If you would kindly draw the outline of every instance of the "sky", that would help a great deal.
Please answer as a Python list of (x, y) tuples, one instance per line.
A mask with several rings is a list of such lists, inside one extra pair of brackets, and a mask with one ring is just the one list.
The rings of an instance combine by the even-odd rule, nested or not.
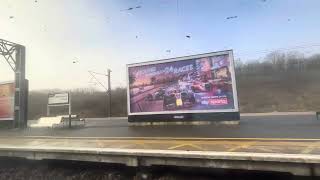
[[(268, 53), (274, 50), (297, 50), (309, 54), (320, 52), (320, 21), (319, 0), (193, 0), (22, 0), (0, 0), (0, 38), (26, 46), (26, 76), (31, 90), (52, 89), (95, 88), (103, 90), (91, 77), (88, 71), (92, 71), (105, 74), (108, 68), (112, 70), (111, 77), (112, 87), (126, 87), (126, 64), (131, 63), (148, 61), (232, 49), (234, 50), (235, 59), (246, 61), (262, 58)], [(13, 80), (13, 73), (6, 61), (0, 56), (0, 82)], [(106, 86), (106, 77), (102, 75), (95, 76)]]

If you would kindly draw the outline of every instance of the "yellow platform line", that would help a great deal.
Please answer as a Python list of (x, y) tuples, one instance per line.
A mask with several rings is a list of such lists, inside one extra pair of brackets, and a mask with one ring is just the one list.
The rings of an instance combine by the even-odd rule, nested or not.
[(303, 154), (308, 154), (312, 152), (315, 148), (320, 147), (320, 145), (317, 143), (313, 143), (311, 144), (305, 148), (300, 152)]
[(244, 145), (237, 146), (226, 150), (229, 152), (232, 152), (237, 150), (240, 149), (246, 149), (256, 143), (257, 142), (249, 142), (247, 143), (242, 144)]
[[(283, 150), (283, 146), (276, 146), (278, 145), (271, 146), (259, 145), (255, 144), (254, 148), (256, 151), (256, 152), (260, 151), (259, 152), (263, 151), (261, 152), (266, 153), (276, 153), (278, 152), (272, 149), (272, 148), (276, 147), (280, 147), (281, 149), (282, 150)], [(285, 148), (288, 148), (286, 145)]]
[(145, 149), (151, 149), (147, 147), (149, 146), (147, 145), (148, 143), (146, 141), (142, 140), (135, 140), (133, 141), (127, 141), (127, 143), (132, 143), (136, 145), (140, 145), (141, 146)]
[[(300, 146), (300, 148), (305, 148), (311, 145), (309, 144), (312, 143), (316, 143), (314, 142), (307, 141), (301, 142), (290, 142), (276, 141), (272, 142), (268, 141), (230, 141), (226, 140), (212, 141), (199, 141), (175, 140), (150, 140), (152, 139), (145, 140), (141, 140), (127, 139), (123, 140), (119, 139), (118, 140), (110, 139), (112, 140), (106, 139), (87, 139), (88, 144), (89, 143), (95, 143), (100, 145), (101, 146), (109, 143), (111, 144), (115, 143), (119, 144), (123, 143), (124, 144), (134, 144), (143, 146), (145, 148), (150, 147), (154, 144), (170, 146), (171, 145), (173, 146), (177, 144), (190, 144), (197, 145), (200, 147), (204, 145), (216, 145), (218, 146), (227, 144), (233, 146), (242, 146), (244, 149), (246, 146), (246, 144), (253, 142), (257, 145), (275, 147), (273, 146), (282, 147), (295, 147)], [(60, 142), (58, 141), (64, 142), (68, 144), (74, 140), (68, 139), (34, 139), (35, 140), (37, 144), (42, 143), (51, 143)], [(81, 142), (81, 140), (76, 140), (73, 142)]]
[(50, 136), (0, 136), (0, 139), (14, 138), (35, 139), (71, 139), (75, 140), (80, 139), (107, 140), (187, 140), (185, 141), (197, 140), (201, 141), (206, 140), (242, 140), (257, 141), (261, 140), (262, 141), (320, 141), (320, 138), (311, 138), (307, 139), (301, 138), (211, 138), (201, 137), (197, 138), (193, 137), (91, 137), (93, 136), (85, 137), (80, 137)]
[(181, 147), (190, 146), (203, 151), (205, 150), (201, 147), (193, 144), (187, 143), (184, 144), (181, 144), (169, 147), (168, 150), (173, 150)]

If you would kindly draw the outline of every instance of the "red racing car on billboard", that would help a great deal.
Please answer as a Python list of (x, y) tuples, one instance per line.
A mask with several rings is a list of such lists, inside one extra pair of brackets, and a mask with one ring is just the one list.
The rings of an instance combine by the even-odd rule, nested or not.
[(181, 108), (185, 108), (192, 107), (195, 103), (196, 102), (194, 97), (193, 93), (183, 92), (177, 92), (164, 96), (164, 100), (163, 104), (164, 110), (173, 110)]
[(193, 83), (191, 86), (192, 91), (196, 93), (203, 92), (207, 91), (206, 90), (204, 83), (200, 82), (196, 82), (198, 81), (194, 82)]
[(193, 85), (192, 83), (191, 88), (194, 93), (207, 92), (211, 91), (214, 85), (215, 84), (213, 84), (210, 82), (205, 82), (207, 83), (201, 82), (193, 82)]

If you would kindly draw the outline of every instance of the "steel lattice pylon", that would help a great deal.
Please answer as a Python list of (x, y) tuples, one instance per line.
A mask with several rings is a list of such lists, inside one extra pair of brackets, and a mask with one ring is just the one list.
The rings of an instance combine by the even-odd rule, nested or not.
[(14, 72), (16, 69), (15, 65), (16, 63), (15, 58), (13, 56), (16, 50), (16, 48), (18, 45), (14, 43), (4, 40), (0, 39), (0, 53), (5, 59), (12, 69)]
[(27, 109), (28, 93), (28, 82), (25, 78), (25, 48), (24, 46), (1, 39), (0, 40), (0, 54), (7, 62), (15, 74), (15, 94), (14, 117), (14, 121), (13, 126), (16, 127), (21, 128), (26, 127), (27, 123), (27, 113), (28, 107)]

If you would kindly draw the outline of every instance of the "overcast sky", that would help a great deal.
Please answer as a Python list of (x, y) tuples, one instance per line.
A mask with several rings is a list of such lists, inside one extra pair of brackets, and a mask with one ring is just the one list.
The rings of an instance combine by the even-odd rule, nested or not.
[[(235, 58), (240, 58), (245, 61), (265, 56), (265, 52), (281, 48), (297, 50), (307, 53), (320, 52), (320, 20), (320, 0), (205, 0), (49, 0), (0, 0), (0, 38), (21, 44), (26, 47), (27, 77), (30, 81), (30, 90), (58, 88), (62, 89), (95, 87), (93, 83), (89, 83), (90, 77), (88, 70), (105, 73), (108, 67), (112, 70), (112, 86), (125, 86), (125, 64), (153, 60), (230, 49), (234, 49)], [(0, 57), (0, 81), (13, 80), (13, 73), (2, 57)], [(101, 81), (106, 77), (98, 76)], [(294, 48), (298, 46), (304, 48)]]

